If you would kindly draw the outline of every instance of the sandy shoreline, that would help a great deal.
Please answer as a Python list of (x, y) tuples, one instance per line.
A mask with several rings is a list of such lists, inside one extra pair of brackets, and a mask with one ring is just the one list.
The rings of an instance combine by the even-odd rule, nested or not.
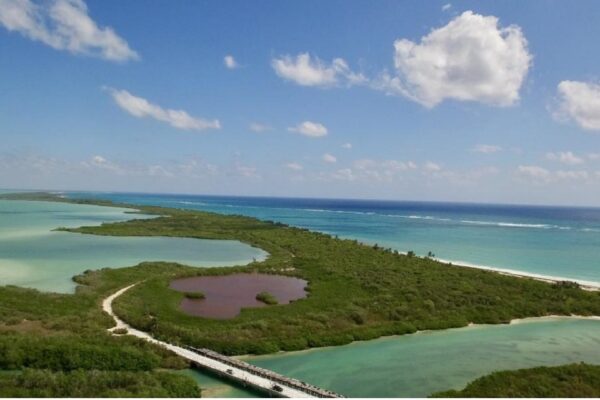
[(525, 272), (516, 270), (473, 264), (462, 261), (455, 261), (436, 258), (432, 258), (436, 261), (447, 264), (452, 264), (453, 266), (491, 271), (504, 275), (522, 278), (529, 278), (548, 283), (555, 283), (563, 281), (575, 282), (580, 285), (581, 289), (589, 291), (596, 291), (600, 290), (600, 282), (590, 281), (565, 277), (559, 277)]
[(249, 362), (254, 359), (267, 358), (272, 356), (287, 355), (319, 351), (325, 349), (357, 345), (380, 340), (385, 340), (429, 333), (436, 333), (481, 327), (489, 327), (515, 325), (523, 323), (532, 323), (559, 320), (587, 320), (600, 321), (600, 316), (563, 315), (546, 315), (548, 316), (519, 318), (513, 319), (507, 323), (491, 324), (483, 324), (471, 323), (461, 327), (438, 329), (419, 330), (412, 333), (408, 333), (400, 335), (395, 335), (383, 336), (367, 340), (355, 340), (349, 343), (337, 346), (327, 346), (310, 348), (293, 351), (281, 351), (274, 353), (259, 355), (253, 355), (249, 354), (234, 356), (231, 357)]
[[(490, 326), (505, 325), (515, 325), (523, 323), (531, 323), (558, 320), (568, 319), (581, 320), (589, 320), (600, 321), (600, 316), (569, 315), (555, 315), (550, 315), (539, 317), (532, 317), (518, 318), (510, 320), (507, 324), (485, 324), (469, 323), (466, 327)], [(414, 333), (424, 332), (428, 332), (426, 331), (418, 331)], [(461, 328), (449, 328), (452, 329), (463, 329)]]

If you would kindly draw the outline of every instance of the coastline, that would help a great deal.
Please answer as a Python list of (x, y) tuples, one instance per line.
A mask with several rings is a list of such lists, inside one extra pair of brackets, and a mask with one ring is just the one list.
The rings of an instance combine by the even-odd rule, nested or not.
[(539, 274), (510, 269), (474, 264), (463, 261), (455, 261), (438, 258), (432, 258), (437, 261), (446, 264), (450, 264), (453, 266), (491, 271), (508, 276), (533, 279), (548, 283), (557, 283), (563, 281), (567, 281), (574, 282), (580, 285), (580, 289), (588, 291), (600, 291), (600, 282), (590, 281), (565, 277), (561, 277)]
[[(457, 260), (451, 260), (434, 257), (432, 259), (441, 263), (459, 267), (492, 271), (503, 275), (521, 278), (532, 279), (543, 282), (550, 283), (555, 283), (563, 281), (576, 282), (582, 290), (591, 291), (600, 291), (600, 281), (591, 281), (583, 279), (548, 275), (541, 274), (523, 271), (515, 269), (476, 264), (465, 261)], [(140, 213), (140, 204), (130, 203), (126, 203), (118, 204), (111, 201), (112, 205), (95, 204), (99, 206), (108, 206), (126, 209), (131, 209), (131, 214)], [(71, 198), (63, 192), (47, 192), (52, 195), (56, 196), (56, 200), (50, 200), (46, 199), (42, 201), (54, 201), (59, 202), (63, 201), (76, 203), (76, 200)], [(334, 235), (333, 233), (310, 228), (311, 231)], [(370, 247), (373, 243), (357, 240), (362, 244)], [(406, 255), (408, 253), (401, 251), (397, 253)], [(216, 214), (227, 215), (220, 212), (215, 212)], [(94, 199), (89, 200), (94, 204)], [(289, 226), (297, 227), (294, 224)], [(196, 209), (188, 209), (193, 211)]]
[(473, 323), (460, 327), (441, 329), (418, 330), (412, 333), (397, 335), (381, 336), (373, 339), (365, 340), (355, 340), (347, 344), (339, 346), (329, 346), (317, 347), (293, 351), (281, 351), (274, 353), (259, 355), (246, 354), (244, 355), (232, 356), (232, 358), (250, 362), (254, 359), (266, 358), (274, 356), (278, 356), (298, 354), (318, 351), (326, 349), (330, 349), (356, 345), (381, 340), (385, 340), (429, 333), (449, 332), (450, 331), (476, 328), (481, 327), (486, 327), (507, 326), (528, 323), (542, 323), (547, 321), (560, 320), (587, 320), (600, 321), (600, 316), (564, 315), (546, 315), (548, 316), (519, 318), (513, 319), (504, 324), (479, 324)]

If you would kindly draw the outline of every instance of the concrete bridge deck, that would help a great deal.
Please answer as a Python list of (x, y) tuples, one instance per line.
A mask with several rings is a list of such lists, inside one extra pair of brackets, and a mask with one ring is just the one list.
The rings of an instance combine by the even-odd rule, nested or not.
[(114, 314), (112, 307), (113, 301), (136, 284), (133, 284), (120, 290), (103, 300), (102, 306), (104, 311), (114, 319), (116, 325), (108, 330), (112, 332), (117, 329), (126, 329), (128, 334), (161, 346), (186, 359), (195, 366), (212, 372), (228, 379), (253, 388), (274, 397), (301, 398), (319, 397), (324, 398), (333, 398), (344, 397), (335, 393), (276, 373), (223, 355), (210, 350), (176, 346), (153, 338), (150, 334), (136, 329), (127, 324)]

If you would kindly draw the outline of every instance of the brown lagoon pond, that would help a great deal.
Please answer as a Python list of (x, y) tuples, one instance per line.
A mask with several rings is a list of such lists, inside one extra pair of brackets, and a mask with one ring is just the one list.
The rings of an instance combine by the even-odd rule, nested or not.
[(233, 318), (239, 314), (242, 308), (254, 308), (267, 306), (266, 304), (256, 299), (256, 295), (262, 292), (267, 292), (277, 299), (279, 304), (288, 304), (292, 301), (305, 298), (307, 294), (305, 290), (308, 281), (297, 278), (278, 275), (251, 273), (240, 273), (224, 276), (203, 276), (178, 279), (171, 282), (170, 288), (182, 292), (203, 292), (205, 299), (194, 299), (184, 298), (180, 306), (183, 311), (189, 315), (218, 319), (228, 319)]

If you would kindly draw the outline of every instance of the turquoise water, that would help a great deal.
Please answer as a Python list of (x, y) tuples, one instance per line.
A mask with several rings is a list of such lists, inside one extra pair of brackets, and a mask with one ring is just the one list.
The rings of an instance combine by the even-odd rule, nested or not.
[[(79, 193), (71, 196), (103, 198), (133, 204), (150, 204), (248, 215), (268, 219), (388, 246), (403, 251), (411, 249), (423, 254), (431, 249), (438, 257), (540, 274), (600, 282), (600, 210), (596, 209), (375, 202), (358, 202), (337, 200), (233, 198), (194, 196)], [(249, 362), (355, 397), (423, 397), (437, 391), (462, 388), (470, 381), (495, 370), (512, 369), (583, 361), (600, 365), (600, 321), (565, 319), (555, 319), (500, 326), (482, 326), (386, 338), (339, 347), (251, 358)], [(248, 397), (254, 394), (198, 371), (188, 370), (189, 374), (207, 389), (205, 395), (212, 397)], [(84, 222), (76, 215), (59, 223), (48, 223), (42, 233), (47, 236), (49, 228), (73, 222), (74, 226), (84, 225), (112, 218), (119, 220), (129, 218), (119, 210), (115, 215), (85, 214)], [(10, 231), (13, 236), (23, 229), (25, 238), (32, 241), (31, 223)], [(0, 223), (0, 254), (2, 254), (2, 228)], [(100, 207), (97, 211), (112, 212), (117, 210)]]
[(255, 259), (261, 260), (267, 255), (264, 251), (236, 241), (225, 241), (154, 237), (117, 237), (99, 236), (51, 231), (58, 227), (73, 227), (151, 217), (134, 213), (129, 209), (60, 203), (0, 200), (0, 285), (15, 285), (47, 291), (69, 293), (75, 289), (72, 277), (88, 269), (111, 267), (115, 268), (135, 265), (143, 261), (171, 261), (193, 266), (221, 266), (245, 264)]
[(549, 366), (575, 362), (600, 363), (600, 321), (558, 318), (551, 320), (532, 320), (510, 325), (480, 326), (385, 338), (366, 342), (359, 342), (344, 346), (252, 358), (245, 361), (339, 392), (350, 397), (425, 397), (437, 391), (462, 388), (469, 382), (485, 374), (499, 370), (525, 368), (544, 365)]
[(439, 258), (452, 261), (575, 280), (600, 285), (600, 208), (550, 207), (501, 205), (347, 200), (272, 198), (106, 193), (87, 193), (68, 193), (68, 196), (106, 199), (133, 204), (151, 204), (173, 207), (205, 210), (230, 214), (240, 214), (275, 221), (389, 247), (404, 252), (412, 250), (421, 255), (431, 251)]
[(202, 390), (202, 397), (215, 398), (252, 398), (261, 397), (261, 394), (244, 387), (232, 384), (211, 374), (195, 369), (189, 369), (181, 371), (181, 373), (194, 379), (200, 386)]

